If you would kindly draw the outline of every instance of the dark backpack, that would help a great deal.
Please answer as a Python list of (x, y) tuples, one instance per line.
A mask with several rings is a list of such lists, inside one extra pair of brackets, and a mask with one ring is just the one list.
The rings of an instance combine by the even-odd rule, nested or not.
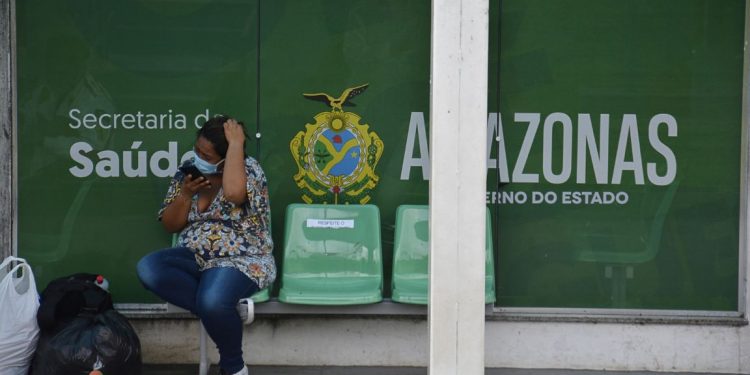
[(42, 333), (53, 333), (62, 328), (79, 315), (96, 315), (113, 308), (112, 298), (109, 292), (103, 289), (96, 284), (97, 275), (84, 273), (80, 273), (56, 279), (50, 282), (41, 294), (41, 301), (37, 316), (37, 320)]

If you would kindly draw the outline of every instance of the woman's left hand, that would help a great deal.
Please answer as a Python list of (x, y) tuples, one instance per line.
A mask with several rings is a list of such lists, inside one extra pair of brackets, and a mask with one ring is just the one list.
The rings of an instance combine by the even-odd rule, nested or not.
[(224, 132), (228, 143), (230, 144), (234, 143), (243, 144), (245, 139), (244, 128), (234, 119), (230, 119), (224, 123)]

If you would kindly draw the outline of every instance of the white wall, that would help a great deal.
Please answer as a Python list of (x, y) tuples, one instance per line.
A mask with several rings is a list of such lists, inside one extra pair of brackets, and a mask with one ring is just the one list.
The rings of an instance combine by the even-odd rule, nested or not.
[(748, 351), (750, 340), (750, 331), (746, 328), (711, 326), (607, 324), (526, 323), (497, 323), (488, 325), (486, 345), (487, 359), (486, 366), (493, 367), (547, 368), (701, 372), (750, 373), (750, 355)]
[[(713, 326), (519, 322), (487, 321), (485, 357), (487, 367), (537, 368), (689, 372), (750, 373), (750, 327)], [(245, 329), (244, 349), (246, 361), (255, 364), (281, 365), (398, 366), (428, 366), (427, 321), (422, 319), (388, 318), (313, 318), (285, 317), (276, 319), (261, 319)], [(196, 320), (132, 320), (142, 341), (144, 361), (148, 363), (193, 363), (198, 361), (198, 326)], [(213, 349), (212, 357), (215, 364), (217, 357)]]

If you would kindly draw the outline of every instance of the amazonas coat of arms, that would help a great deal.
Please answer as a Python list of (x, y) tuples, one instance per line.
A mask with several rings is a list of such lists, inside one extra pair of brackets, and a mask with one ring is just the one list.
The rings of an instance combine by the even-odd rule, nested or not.
[(330, 107), (330, 111), (318, 113), (314, 116), (315, 124), (305, 124), (306, 131), (299, 131), (290, 143), (290, 150), (298, 167), (298, 172), (294, 177), (296, 184), (303, 192), (302, 199), (307, 203), (364, 204), (370, 201), (370, 191), (376, 187), (379, 178), (375, 173), (375, 168), (382, 154), (384, 144), (377, 134), (369, 129), (369, 125), (360, 123), (361, 117), (356, 113), (344, 111), (343, 106), (355, 106), (350, 100), (365, 91), (369, 84), (365, 84), (357, 87), (347, 88), (337, 99), (325, 93), (303, 94), (305, 98), (324, 102)]

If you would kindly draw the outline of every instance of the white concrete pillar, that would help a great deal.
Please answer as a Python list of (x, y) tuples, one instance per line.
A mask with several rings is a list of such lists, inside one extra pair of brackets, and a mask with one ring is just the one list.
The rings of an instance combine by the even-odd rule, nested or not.
[(432, 0), (430, 136), (431, 171), (429, 192), (430, 196), (430, 253), (429, 332), (430, 344), (429, 374), (434, 375), (479, 375), (484, 373), (484, 269), (486, 165), (487, 73), (488, 57), (488, 0)]
[[(745, 30), (743, 82), (742, 127), (743, 131), (742, 146), (742, 181), (746, 187), (750, 185), (750, 172), (748, 168), (750, 164), (750, 56), (749, 52), (750, 48), (750, 0), (745, 1)], [(744, 315), (746, 319), (750, 313), (750, 207), (748, 194), (742, 194), (740, 200), (742, 212), (740, 216), (740, 263), (745, 265), (744, 269), (740, 268), (740, 287), (739, 300), (741, 304), (744, 300)], [(738, 363), (739, 373), (750, 373), (750, 349), (750, 327), (745, 326), (739, 329), (739, 365)]]
[(15, 134), (14, 122), (15, 112), (13, 105), (15, 93), (14, 81), (15, 61), (14, 27), (15, 23), (14, 16), (14, 1), (8, 0), (0, 0), (0, 260), (15, 253), (15, 233), (14, 229), (16, 218), (14, 203), (14, 195), (16, 183), (14, 169), (17, 162), (14, 158)]

